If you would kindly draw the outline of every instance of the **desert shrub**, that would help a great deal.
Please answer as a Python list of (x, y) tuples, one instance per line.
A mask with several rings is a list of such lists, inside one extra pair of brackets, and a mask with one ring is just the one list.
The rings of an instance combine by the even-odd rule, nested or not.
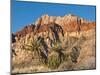
[(71, 61), (75, 63), (77, 63), (77, 60), (79, 56), (80, 52), (80, 48), (76, 46), (75, 45), (72, 49), (72, 52), (70, 53)]
[(60, 60), (59, 59), (58, 54), (55, 54), (51, 55), (48, 59), (48, 67), (52, 69), (58, 68), (60, 64)]
[(55, 52), (51, 52), (53, 53), (48, 57), (48, 64), (47, 64), (49, 68), (53, 69), (57, 69), (64, 61), (68, 61), (68, 55), (66, 54), (65, 53), (63, 57), (61, 56), (59, 56), (59, 54)]
[(65, 55), (63, 51), (65, 51), (64, 47), (63, 49), (60, 43), (56, 41), (56, 42), (53, 43), (53, 45), (50, 50), (52, 55), (53, 52), (54, 54), (49, 57), (48, 58), (48, 67), (50, 68), (54, 68), (52, 69), (59, 67), (59, 66), (65, 59)]

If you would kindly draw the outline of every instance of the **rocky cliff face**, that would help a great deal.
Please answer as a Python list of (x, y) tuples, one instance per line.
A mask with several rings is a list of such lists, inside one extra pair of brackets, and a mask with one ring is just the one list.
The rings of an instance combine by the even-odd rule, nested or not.
[(62, 17), (58, 16), (52, 16), (44, 15), (36, 21), (35, 25), (31, 24), (25, 27), (21, 30), (15, 33), (15, 36), (21, 38), (19, 37), (24, 37), (25, 35), (30, 33), (33, 32), (34, 32), (34, 34), (46, 32), (49, 32), (53, 34), (51, 35), (55, 34), (53, 35), (60, 33), (64, 36), (65, 33), (70, 32), (76, 32), (87, 31), (95, 28), (96, 24), (95, 22), (88, 21), (82, 18), (80, 18), (74, 15), (70, 14), (68, 15), (66, 15)]
[[(13, 62), (12, 60), (14, 68), (14, 72), (19, 72), (19, 68), (14, 65), (23, 64), (24, 64), (24, 69), (23, 67), (21, 73), (24, 72), (25, 72), (25, 64), (30, 64), (30, 62), (32, 62), (30, 66), (34, 66), (32, 65), (35, 64), (35, 67), (31, 69), (34, 70), (34, 72), (47, 71), (52, 71), (52, 69), (45, 67), (41, 66), (44, 68), (40, 70), (35, 71), (35, 69), (37, 69), (37, 65), (39, 66), (38, 62), (34, 62), (37, 61), (37, 56), (34, 52), (34, 49), (40, 50), (40, 56), (44, 54), (44, 58), (45, 56), (46, 60), (49, 60), (50, 56), (52, 56), (54, 53), (52, 49), (52, 48), (54, 49), (55, 47), (59, 50), (59, 48), (61, 48), (60, 50), (66, 50), (63, 52), (59, 52), (61, 53), (68, 56), (68, 60), (70, 57), (70, 60), (63, 62), (65, 63), (61, 65), (60, 64), (58, 69), (55, 69), (55, 71), (58, 70), (67, 70), (80, 69), (84, 69), (95, 68), (95, 31), (96, 23), (94, 22), (88, 21), (82, 18), (78, 17), (74, 15), (69, 14), (62, 17), (60, 16), (52, 16), (44, 15), (38, 19), (35, 23), (36, 24), (31, 24), (26, 26), (21, 30), (17, 32), (12, 34), (12, 42)], [(68, 66), (70, 66), (70, 65), (75, 67), (69, 69)], [(30, 46), (32, 51), (33, 49), (33, 52), (29, 50), (30, 48)], [(73, 63), (75, 62), (77, 63), (74, 66)], [(69, 61), (72, 63), (68, 65)], [(55, 55), (60, 55), (56, 53), (55, 53)], [(72, 58), (76, 56), (78, 57), (74, 58)], [(93, 63), (91, 63), (91, 61), (92, 59)], [(66, 66), (66, 68), (62, 68), (65, 66)], [(45, 68), (47, 68), (47, 70), (44, 69)], [(85, 66), (88, 65), (89, 67)], [(84, 66), (85, 68), (81, 67)], [(88, 60), (90, 58), (91, 60)], [(86, 60), (86, 62), (83, 61)], [(74, 54), (75, 56), (72, 55)], [(92, 68), (91, 66), (92, 64)], [(88, 56), (88, 59), (87, 58)], [(70, 61), (71, 60), (73, 61)], [(68, 64), (65, 64), (66, 63)], [(84, 65), (85, 64), (87, 65)]]
[(35, 24), (38, 25), (47, 25), (51, 23), (54, 23), (59, 25), (63, 28), (64, 32), (69, 32), (82, 31), (86, 31), (92, 28), (95, 28), (95, 22), (91, 22), (84, 19), (78, 17), (74, 15), (68, 14), (70, 15), (66, 15), (62, 17), (58, 16), (59, 17), (53, 16), (51, 16), (45, 15), (38, 19)]

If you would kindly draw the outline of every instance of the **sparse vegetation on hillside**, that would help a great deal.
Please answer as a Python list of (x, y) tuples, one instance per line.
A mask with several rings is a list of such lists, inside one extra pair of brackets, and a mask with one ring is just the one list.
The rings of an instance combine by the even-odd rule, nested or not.
[[(63, 24), (63, 19), (62, 18), (61, 23), (58, 19), (57, 23), (53, 22), (52, 23), (48, 21), (48, 25), (46, 21), (45, 21), (45, 16), (43, 19), (39, 19), (39, 25), (37, 21), (37, 25), (32, 26), (32, 25), (28, 27), (27, 25), (23, 30), (19, 31), (16, 35), (12, 37), (14, 41), (12, 41), (12, 55), (13, 53), (12, 62), (12, 72), (15, 73), (30, 73), (39, 72), (58, 71), (70, 70), (89, 69), (94, 69), (95, 67), (95, 32), (92, 27), (92, 30), (90, 25), (89, 27), (89, 25), (93, 22), (83, 23), (86, 24), (86, 25), (82, 25), (81, 23), (81, 26), (77, 23), (78, 19), (79, 18), (74, 16), (74, 20), (72, 15), (69, 15), (64, 17), (65, 21)], [(76, 32), (77, 34), (79, 30), (79, 34), (76, 35)], [(49, 16), (46, 17), (47, 18), (49, 19)], [(84, 22), (84, 20), (81, 21)], [(88, 25), (87, 27), (87, 24), (90, 24)], [(72, 21), (70, 20), (73, 19)], [(68, 19), (68, 24), (67, 22)], [(95, 26), (94, 24), (93, 26)], [(69, 18), (70, 17), (72, 18)], [(46, 25), (45, 23), (46, 22)], [(41, 24), (42, 23), (44, 24)]]

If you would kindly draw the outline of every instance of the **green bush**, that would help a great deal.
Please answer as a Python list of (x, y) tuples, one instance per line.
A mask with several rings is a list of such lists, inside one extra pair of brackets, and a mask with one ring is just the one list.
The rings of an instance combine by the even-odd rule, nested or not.
[[(51, 51), (51, 54), (50, 55), (52, 56), (50, 56), (48, 57), (48, 67), (53, 69), (58, 68), (61, 63), (65, 60), (66, 57), (65, 57), (64, 51), (66, 50), (64, 48), (62, 48), (62, 46), (60, 42), (57, 41), (53, 43), (53, 45), (50, 50)], [(51, 55), (52, 54), (52, 55)]]
[(48, 59), (48, 67), (52, 69), (58, 68), (60, 64), (60, 60), (59, 59), (58, 54), (55, 54), (51, 55)]

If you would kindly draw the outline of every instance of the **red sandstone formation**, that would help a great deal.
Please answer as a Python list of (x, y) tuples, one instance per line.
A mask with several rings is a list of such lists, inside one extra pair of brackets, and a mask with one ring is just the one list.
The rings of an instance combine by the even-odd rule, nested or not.
[(23, 37), (27, 34), (33, 32), (36, 34), (37, 33), (49, 31), (47, 32), (51, 31), (54, 32), (54, 30), (57, 30), (55, 32), (59, 33), (60, 31), (64, 36), (64, 33), (69, 32), (76, 32), (87, 31), (96, 27), (96, 23), (94, 22), (88, 21), (84, 19), (78, 17), (74, 15), (68, 14), (70, 15), (66, 15), (62, 17), (58, 16), (52, 16), (44, 15), (36, 21), (35, 25), (32, 24), (24, 27), (23, 29), (15, 33), (15, 34), (18, 38)]
[(35, 25), (31, 24), (31, 25), (26, 26), (21, 30), (15, 33), (16, 37), (24, 37), (25, 35), (34, 31)]

